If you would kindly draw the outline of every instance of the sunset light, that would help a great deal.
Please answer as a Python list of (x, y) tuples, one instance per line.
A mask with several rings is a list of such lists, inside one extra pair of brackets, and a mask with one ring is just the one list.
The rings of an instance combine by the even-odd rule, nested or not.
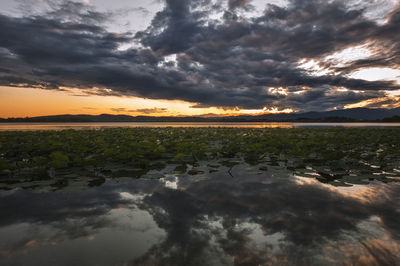
[(11, 266), (165, 266), (208, 266), (271, 265), (275, 266), (400, 265), (400, 0), (0, 0), (0, 266)]

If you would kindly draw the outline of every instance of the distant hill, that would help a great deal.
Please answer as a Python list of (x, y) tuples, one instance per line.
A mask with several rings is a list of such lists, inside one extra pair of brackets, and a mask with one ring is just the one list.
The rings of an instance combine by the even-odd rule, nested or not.
[(400, 116), (397, 115), (392, 117), (386, 118), (385, 118), (381, 121), (384, 122), (400, 122)]
[(288, 114), (265, 115), (261, 115), (262, 117), (280, 120), (320, 120), (341, 120), (348, 121), (346, 120), (363, 121), (372, 121), (379, 120), (397, 115), (400, 115), (400, 108), (390, 109), (378, 109), (358, 108), (354, 108), (354, 109), (334, 110), (333, 111), (319, 112), (294, 113)]
[(44, 116), (20, 118), (0, 118), (0, 122), (343, 122), (366, 121), (377, 121), (398, 122), (396, 116), (400, 116), (400, 108), (390, 109), (378, 109), (357, 108), (353, 109), (338, 110), (322, 112), (315, 112), (271, 114), (266, 114), (255, 116), (248, 115), (219, 117), (197, 117), (193, 116), (181, 117), (172, 116), (166, 117), (140, 116), (118, 115), (105, 114), (97, 115), (72, 115), (68, 114), (62, 115)]

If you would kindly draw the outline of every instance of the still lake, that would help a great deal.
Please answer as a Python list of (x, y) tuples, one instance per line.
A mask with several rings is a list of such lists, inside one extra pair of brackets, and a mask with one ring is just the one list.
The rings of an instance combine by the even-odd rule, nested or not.
[(339, 123), (303, 123), (281, 122), (102, 122), (80, 123), (70, 123), (61, 122), (57, 123), (0, 123), (0, 131), (9, 130), (52, 130), (75, 129), (97, 129), (104, 128), (127, 127), (224, 127), (247, 128), (315, 128), (319, 127), (326, 128), (332, 127), (371, 128), (400, 128), (400, 123)]
[[(0, 173), (0, 265), (66, 265), (306, 265), (400, 265), (400, 156), (399, 152), (400, 130), (374, 128), (400, 126), (396, 124), (336, 123), (325, 124), (295, 123), (206, 123), (95, 123), (91, 124), (69, 123), (31, 124), (0, 124), (6, 130), (81, 129), (95, 129), (107, 127), (168, 126), (215, 126), (269, 127), (286, 125), (290, 127), (371, 127), (375, 129), (290, 129), (168, 129), (116, 129), (79, 132), (75, 131), (47, 132), (0, 132), (0, 158), (19, 158), (15, 165), (21, 167), (10, 171), (4, 161)], [(209, 147), (214, 148), (219, 135), (222, 142), (229, 138), (239, 144), (250, 139), (266, 141), (272, 139), (290, 140), (299, 136), (301, 140), (310, 144), (309, 150), (327, 146), (342, 147), (348, 155), (342, 159), (329, 159), (314, 153), (298, 158), (283, 154), (264, 153), (254, 162), (241, 155), (242, 149), (234, 156), (223, 155), (225, 148), (219, 151), (222, 157), (184, 160), (172, 154), (160, 168), (136, 169), (132, 161), (125, 165), (106, 160), (99, 166), (86, 165), (59, 169), (47, 168), (43, 175), (35, 175), (22, 166), (29, 163), (30, 147), (46, 150), (45, 141), (60, 148), (64, 143), (57, 141), (57, 136), (65, 136), (65, 148), (71, 157), (80, 148), (96, 147), (93, 154), (84, 158), (90, 161), (98, 151), (96, 143), (108, 144), (99, 137), (113, 138), (117, 149), (126, 147), (118, 141), (122, 138), (144, 140), (157, 133), (158, 141), (173, 141), (188, 132), (197, 133), (196, 145), (205, 136), (210, 140)], [(145, 150), (147, 141), (135, 141), (142, 144), (136, 150)], [(319, 143), (325, 136), (333, 136), (330, 142)], [(343, 132), (352, 143), (343, 143), (347, 138), (339, 138)], [(254, 136), (267, 133), (274, 134), (264, 138)], [(157, 165), (156, 159), (151, 159), (150, 163)], [(289, 131), (300, 135), (288, 136)]]
[(399, 265), (400, 258), (400, 183), (374, 181), (338, 187), (322, 183), (309, 176), (298, 175), (279, 167), (270, 167), (267, 173), (245, 163), (232, 167), (228, 175), (228, 168), (196, 176), (165, 174), (161, 178), (157, 175), (138, 179), (124, 178), (97, 183), (88, 177), (82, 177), (63, 182), (49, 180), (29, 182), (0, 191), (0, 265), (219, 265)]

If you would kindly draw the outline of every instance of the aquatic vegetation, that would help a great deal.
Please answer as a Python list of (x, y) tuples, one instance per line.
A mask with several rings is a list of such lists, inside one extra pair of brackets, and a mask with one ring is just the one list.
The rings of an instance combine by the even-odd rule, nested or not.
[(50, 179), (56, 177), (69, 178), (90, 177), (92, 185), (101, 184), (105, 178), (138, 178), (151, 171), (196, 175), (208, 172), (220, 171), (219, 166), (224, 166), (230, 169), (239, 164), (258, 165), (261, 172), (271, 167), (288, 170), (297, 175), (315, 178), (321, 182), (342, 185), (354, 184), (378, 180), (385, 182), (400, 180), (400, 129), (278, 129), (224, 128), (114, 128), (97, 130), (27, 131), (0, 132), (0, 183), (19, 182)]

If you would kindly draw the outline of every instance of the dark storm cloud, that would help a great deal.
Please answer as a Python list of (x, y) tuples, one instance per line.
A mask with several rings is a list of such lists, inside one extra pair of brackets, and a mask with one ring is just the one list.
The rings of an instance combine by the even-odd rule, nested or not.
[[(166, 0), (166, 8), (162, 11), (157, 13), (153, 19), (152, 24), (145, 32), (140, 32), (135, 36), (139, 38), (144, 45), (149, 46), (160, 54), (168, 54), (180, 52), (190, 48), (191, 44), (202, 37), (200, 36), (204, 29), (202, 25), (204, 22), (203, 16), (208, 12), (200, 11), (191, 12), (191, 8), (204, 4), (205, 6), (209, 1), (206, 0), (196, 1)], [(161, 28), (166, 28), (161, 32), (159, 32)]]
[(228, 0), (228, 6), (230, 9), (241, 8), (249, 8), (250, 5), (248, 4), (252, 1), (250, 0)]
[[(15, 86), (27, 86), (50, 89), (59, 89), (64, 86), (84, 89), (93, 94), (138, 96), (155, 99), (178, 99), (194, 102), (197, 107), (208, 106), (251, 108), (262, 108), (266, 106), (304, 110), (319, 110), (342, 106), (346, 104), (385, 96), (384, 91), (400, 89), (399, 85), (391, 81), (368, 81), (349, 78), (346, 74), (363, 67), (386, 66), (398, 67), (400, 63), (399, 31), (400, 13), (399, 8), (392, 10), (385, 24), (379, 24), (366, 16), (364, 6), (350, 7), (345, 1), (291, 0), (285, 8), (269, 4), (262, 15), (246, 19), (236, 13), (240, 8), (248, 9), (251, 1), (228, 1), (228, 10), (224, 10), (223, 5), (209, 0), (194, 1), (166, 0), (164, 9), (156, 14), (146, 31), (115, 33), (107, 31), (104, 22), (112, 18), (112, 14), (98, 12), (85, 4), (67, 1), (52, 5), (52, 9), (45, 14), (20, 17), (0, 16), (0, 85)], [(373, 58), (356, 61), (339, 68), (328, 63), (322, 64), (327, 69), (334, 70), (336, 74), (314, 75), (299, 68), (299, 60), (306, 59), (318, 60), (327, 55), (366, 42), (374, 43), (375, 48)], [(288, 95), (270, 93), (268, 87), (285, 87)], [(140, 42), (142, 48), (119, 49), (122, 46)], [(226, 12), (221, 20), (209, 19), (217, 12)], [(346, 87), (349, 93), (335, 93), (334, 87)], [(163, 59), (169, 55), (176, 55), (176, 61)], [(293, 94), (293, 92), (306, 88), (302, 94)]]
[(370, 31), (368, 38), (373, 44), (370, 48), (374, 53), (374, 54), (371, 58), (359, 60), (349, 64), (345, 67), (337, 69), (340, 71), (349, 72), (356, 70), (360, 68), (377, 67), (389, 67), (398, 68), (400, 64), (400, 4), (394, 9), (392, 10), (388, 16), (385, 24)]
[[(367, 91), (363, 93), (359, 93), (351, 91), (352, 90), (346, 91), (330, 90), (326, 88), (316, 88), (305, 91), (303, 94), (290, 94), (282, 98), (271, 103), (271, 106), (277, 106), (283, 108), (286, 106), (290, 106), (300, 110), (306, 109), (310, 111), (316, 111), (330, 109), (336, 106), (338, 109), (343, 108), (346, 104), (350, 104), (352, 103), (370, 99), (383, 97), (386, 95), (382, 92), (376, 91)], [(320, 100), (323, 99), (323, 102)]]

